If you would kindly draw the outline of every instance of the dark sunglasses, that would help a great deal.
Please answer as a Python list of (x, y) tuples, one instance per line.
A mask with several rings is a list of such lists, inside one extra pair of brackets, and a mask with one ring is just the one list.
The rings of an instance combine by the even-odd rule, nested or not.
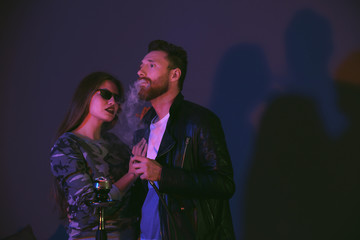
[(114, 100), (117, 104), (121, 104), (122, 102), (122, 97), (121, 99), (120, 95), (113, 93), (110, 91), (106, 89), (98, 89), (96, 90), (100, 92), (100, 96), (104, 99), (106, 100), (110, 100), (112, 96), (113, 98), (114, 96)]

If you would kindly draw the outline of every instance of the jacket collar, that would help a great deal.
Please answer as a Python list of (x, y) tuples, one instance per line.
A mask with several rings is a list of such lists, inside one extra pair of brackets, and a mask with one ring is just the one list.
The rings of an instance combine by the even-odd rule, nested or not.
[[(171, 106), (169, 111), (170, 115), (167, 125), (167, 127), (164, 133), (159, 149), (157, 157), (158, 157), (162, 155), (171, 150), (171, 149), (175, 144), (176, 142), (171, 133), (171, 127), (170, 127), (173, 123), (174, 119), (176, 119), (175, 115), (176, 115), (177, 110), (179, 107), (184, 98), (182, 94), (180, 93), (175, 97), (174, 101)], [(145, 115), (143, 119), (144, 124), (146, 125), (146, 129), (143, 129), (142, 133), (145, 138), (148, 139), (149, 135), (149, 127), (153, 118), (156, 116), (156, 112), (154, 108), (152, 106), (151, 108)]]
[(179, 93), (175, 98), (173, 103), (170, 108), (169, 113), (170, 111), (170, 117), (171, 115), (176, 113), (176, 111), (181, 103), (182, 101), (183, 103), (184, 97), (180, 91)]
[[(184, 97), (181, 92), (175, 97), (174, 101), (171, 106), (169, 110), (170, 116), (169, 120), (173, 118), (174, 114), (176, 114), (176, 111), (181, 103), (184, 99)], [(143, 118), (142, 122), (148, 126), (151, 124), (152, 119), (156, 116), (156, 112), (154, 108), (152, 106), (148, 112), (147, 112)]]

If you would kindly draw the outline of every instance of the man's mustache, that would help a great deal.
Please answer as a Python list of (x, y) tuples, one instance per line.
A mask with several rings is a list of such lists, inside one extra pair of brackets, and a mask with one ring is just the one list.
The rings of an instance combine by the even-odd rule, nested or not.
[(146, 77), (140, 77), (136, 80), (140, 81), (141, 80), (145, 80), (151, 82), (151, 79)]

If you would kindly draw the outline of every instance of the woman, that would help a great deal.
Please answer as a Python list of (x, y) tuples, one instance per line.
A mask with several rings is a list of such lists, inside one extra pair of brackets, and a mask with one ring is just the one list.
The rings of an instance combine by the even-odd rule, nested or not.
[[(123, 97), (123, 88), (120, 82), (112, 76), (103, 72), (95, 72), (84, 78), (80, 83), (75, 93), (69, 110), (57, 133), (57, 140), (51, 151), (51, 166), (52, 172), (56, 179), (57, 190), (55, 195), (62, 211), (68, 218), (67, 231), (70, 239), (95, 239), (96, 232), (99, 224), (98, 210), (88, 202), (95, 199), (94, 184), (95, 178), (102, 177), (110, 179), (112, 183), (112, 187), (108, 195), (111, 200), (120, 200), (115, 206), (107, 207), (105, 213), (105, 227), (109, 239), (136, 239), (139, 212), (131, 204), (135, 204), (137, 197), (134, 197), (128, 189), (138, 177), (133, 168), (129, 167), (130, 152), (128, 147), (113, 134), (107, 132), (116, 122)], [(144, 155), (145, 141), (133, 149), (133, 153), (137, 155)]]

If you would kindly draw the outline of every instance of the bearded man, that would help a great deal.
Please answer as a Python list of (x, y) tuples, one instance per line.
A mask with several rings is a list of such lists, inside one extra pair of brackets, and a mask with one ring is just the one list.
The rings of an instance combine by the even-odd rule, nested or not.
[(235, 239), (229, 204), (229, 199), (233, 196), (235, 189), (232, 166), (220, 120), (213, 112), (192, 102), (186, 101), (181, 93), (187, 69), (187, 53), (183, 48), (162, 40), (156, 40), (149, 43), (147, 55), (142, 60), (138, 73), (140, 89), (138, 94), (140, 98), (150, 102), (152, 107), (143, 117), (142, 122), (145, 127), (136, 131), (134, 138), (134, 144), (145, 146), (147, 152), (146, 157), (142, 157), (135, 152), (131, 160), (137, 174), (144, 184), (145, 198), (142, 206), (141, 229), (140, 239), (146, 240), (183, 239), (199, 239), (228, 240)]

